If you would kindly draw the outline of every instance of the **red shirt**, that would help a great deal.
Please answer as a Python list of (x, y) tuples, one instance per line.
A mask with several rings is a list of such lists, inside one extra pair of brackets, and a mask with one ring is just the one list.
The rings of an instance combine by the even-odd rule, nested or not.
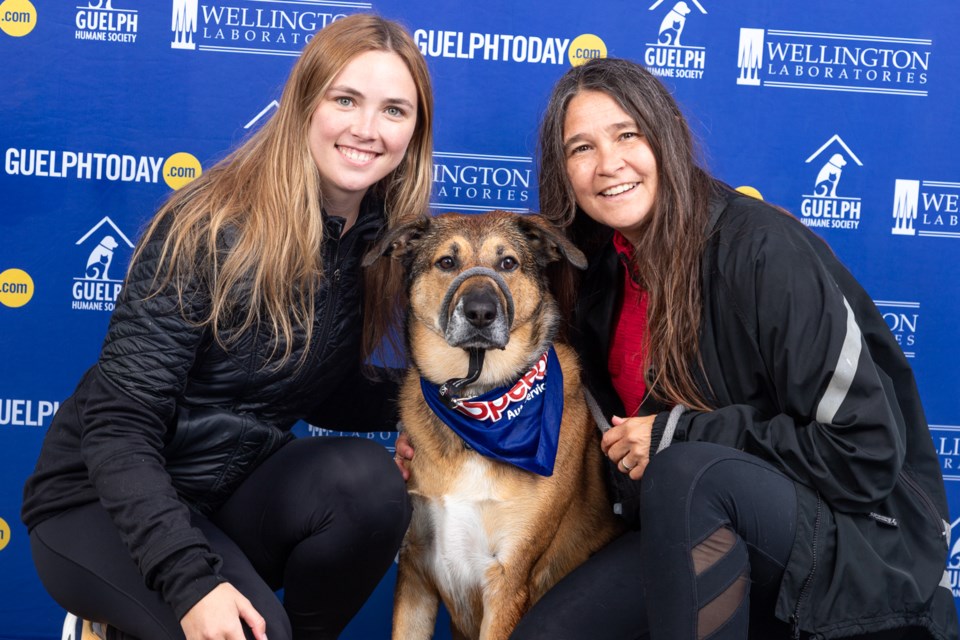
[(634, 269), (634, 247), (621, 233), (615, 232), (613, 239), (614, 245), (621, 259), (624, 273), (620, 304), (613, 320), (611, 345), (608, 360), (608, 368), (613, 386), (622, 400), (627, 416), (635, 416), (646, 391), (644, 376), (644, 362), (645, 356), (643, 340), (647, 324), (647, 312), (648, 296), (632, 276)]

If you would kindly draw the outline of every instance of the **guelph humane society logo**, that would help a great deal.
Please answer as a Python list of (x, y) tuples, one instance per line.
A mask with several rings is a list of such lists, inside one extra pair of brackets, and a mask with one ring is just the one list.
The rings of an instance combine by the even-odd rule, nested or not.
[[(110, 218), (106, 216), (77, 241), (75, 245), (84, 247), (85, 261), (79, 271), (83, 274), (73, 278), (71, 309), (89, 311), (112, 311), (121, 290), (127, 262), (134, 245), (129, 239)], [(124, 259), (117, 259), (119, 253)]]
[(115, 0), (89, 0), (86, 5), (76, 6), (75, 26), (76, 26), (75, 38), (79, 40), (131, 44), (136, 42), (138, 35), (139, 14), (137, 10), (112, 6)]
[(846, 195), (847, 189), (840, 189), (841, 179), (845, 171), (851, 168), (862, 167), (863, 163), (844, 141), (838, 135), (834, 135), (804, 161), (817, 168), (809, 193), (804, 193), (800, 208), (801, 220), (807, 227), (855, 230), (859, 227), (861, 216), (861, 197)]
[[(689, 44), (688, 41), (698, 35), (696, 29), (688, 38), (686, 33), (688, 23), (692, 23), (707, 12), (703, 5), (696, 0), (681, 0), (670, 5), (659, 24), (656, 42), (647, 42), (643, 60), (646, 67), (652, 74), (661, 77), (699, 79), (703, 77), (706, 61), (706, 47)], [(660, 9), (664, 0), (658, 0), (647, 10), (652, 11)]]
[(948, 557), (945, 579), (949, 581), (949, 587), (955, 599), (960, 597), (960, 534), (960, 518), (950, 523), (950, 538), (951, 542), (950, 551)]

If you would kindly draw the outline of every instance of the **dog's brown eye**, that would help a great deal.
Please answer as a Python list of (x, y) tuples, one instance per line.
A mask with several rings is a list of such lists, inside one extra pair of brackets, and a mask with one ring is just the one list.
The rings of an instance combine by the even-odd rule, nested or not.
[(435, 263), (437, 267), (443, 270), (451, 270), (455, 268), (456, 264), (455, 260), (451, 257), (447, 256), (444, 256)]
[(509, 256), (502, 259), (499, 265), (499, 269), (502, 271), (512, 271), (516, 269), (519, 265), (518, 261), (514, 258)]

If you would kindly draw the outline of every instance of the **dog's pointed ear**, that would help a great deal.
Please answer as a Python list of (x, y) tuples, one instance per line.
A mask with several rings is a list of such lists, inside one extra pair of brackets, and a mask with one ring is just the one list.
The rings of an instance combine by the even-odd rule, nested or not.
[(587, 268), (588, 263), (584, 253), (573, 244), (563, 233), (547, 220), (538, 214), (525, 214), (518, 216), (518, 226), (530, 241), (539, 261), (545, 264), (564, 258), (573, 266), (582, 270)]
[(360, 265), (365, 268), (370, 266), (382, 257), (386, 256), (406, 262), (412, 257), (412, 253), (419, 241), (431, 224), (431, 218), (425, 215), (391, 230), (372, 248), (364, 256)]

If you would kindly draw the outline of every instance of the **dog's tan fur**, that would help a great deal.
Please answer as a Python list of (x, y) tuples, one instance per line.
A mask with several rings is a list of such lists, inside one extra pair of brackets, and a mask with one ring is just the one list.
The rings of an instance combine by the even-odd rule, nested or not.
[[(547, 478), (482, 456), (471, 449), (436, 417), (422, 399), (420, 375), (437, 384), (466, 375), (469, 360), (466, 349), (448, 344), (439, 319), (444, 296), (455, 275), (475, 265), (498, 270), (512, 294), (515, 310), (506, 347), (487, 350), (481, 377), (463, 393), (472, 396), (516, 381), (549, 346), (559, 322), (556, 305), (548, 291), (544, 270), (548, 262), (565, 258), (583, 269), (583, 254), (538, 218), (497, 212), (483, 215), (445, 215), (412, 223), (394, 232), (366, 258), (368, 264), (385, 253), (405, 262), (409, 283), (408, 340), (414, 366), (409, 370), (400, 395), (401, 420), (415, 450), (408, 487), (414, 502), (413, 518), (400, 553), (395, 599), (393, 639), (414, 640), (432, 637), (439, 600), (443, 602), (452, 618), (454, 636), (489, 640), (506, 639), (522, 616), (552, 585), (616, 535), (621, 528), (611, 510), (602, 476), (598, 433), (585, 404), (576, 354), (566, 344), (554, 344), (563, 371), (564, 409), (554, 473)], [(492, 291), (491, 279), (482, 276), (466, 279), (453, 297), (454, 303), (472, 287), (487, 285)], [(515, 270), (500, 270), (510, 256), (520, 263)], [(452, 271), (439, 268), (444, 258), (452, 258), (456, 264)], [(502, 293), (496, 291), (499, 306), (507, 304)]]

